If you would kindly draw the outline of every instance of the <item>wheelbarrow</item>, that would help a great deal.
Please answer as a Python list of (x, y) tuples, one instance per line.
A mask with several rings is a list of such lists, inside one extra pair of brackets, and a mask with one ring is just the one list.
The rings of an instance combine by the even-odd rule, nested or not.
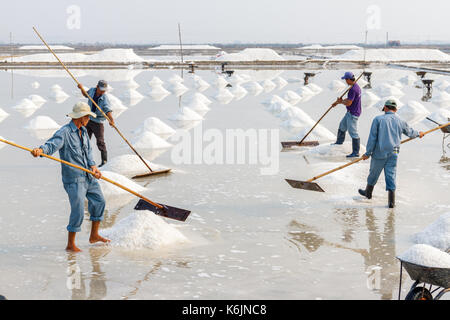
[(400, 279), (398, 300), (401, 300), (402, 276), (403, 267), (406, 270), (410, 277), (414, 282), (404, 300), (438, 300), (446, 293), (450, 292), (450, 268), (437, 268), (424, 266), (404, 261), (397, 257), (401, 261), (400, 272)]

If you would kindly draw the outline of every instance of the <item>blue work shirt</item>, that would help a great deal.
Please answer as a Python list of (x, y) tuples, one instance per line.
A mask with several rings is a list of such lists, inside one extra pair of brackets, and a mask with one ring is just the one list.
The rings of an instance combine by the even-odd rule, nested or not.
[(370, 156), (376, 159), (385, 159), (394, 151), (399, 149), (401, 142), (401, 136), (404, 134), (411, 138), (419, 137), (419, 132), (410, 128), (406, 122), (399, 117), (393, 112), (386, 112), (385, 114), (375, 117), (372, 123), (365, 155)]
[[(95, 100), (98, 106), (102, 109), (105, 114), (107, 114), (112, 111), (110, 106), (110, 102), (106, 94), (104, 94), (99, 97), (98, 98), (98, 102), (94, 99), (97, 88), (95, 87), (88, 90), (87, 93), (91, 98)], [(93, 105), (92, 101), (88, 98), (88, 103), (91, 108), (92, 112), (94, 112), (97, 116), (96, 118), (90, 117), (90, 121), (94, 121), (95, 122), (100, 123), (106, 120), (101, 111), (94, 105)]]
[[(44, 145), (40, 146), (44, 154), (51, 155), (58, 151), (61, 159), (71, 163), (85, 168), (90, 170), (95, 164), (92, 154), (92, 150), (86, 128), (81, 126), (81, 138), (78, 129), (72, 121), (60, 128)], [(90, 174), (75, 168), (62, 164), (61, 170), (62, 174), (62, 180), (64, 184), (80, 182), (93, 178)]]

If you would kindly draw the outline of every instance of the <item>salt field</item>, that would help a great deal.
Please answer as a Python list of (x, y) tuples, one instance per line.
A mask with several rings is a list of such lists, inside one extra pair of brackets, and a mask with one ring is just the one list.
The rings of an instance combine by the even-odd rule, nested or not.
[[(346, 163), (345, 155), (352, 151), (349, 136), (343, 146), (331, 146), (346, 108), (341, 105), (335, 108), (323, 120), (309, 139), (321, 142), (316, 148), (296, 148), (282, 153), (280, 142), (301, 138), (346, 87), (341, 77), (346, 70), (359, 75), (363, 69), (336, 69), (321, 69), (306, 87), (303, 83), (304, 70), (238, 70), (230, 77), (214, 70), (202, 70), (180, 76), (180, 70), (124, 69), (72, 70), (86, 88), (94, 87), (99, 79), (106, 79), (114, 89), (114, 95), (107, 93), (120, 116), (115, 116), (117, 125), (153, 168), (171, 168), (173, 173), (148, 179), (130, 180), (145, 168), (112, 128), (105, 124), (105, 133), (110, 161), (104, 168), (104, 175), (155, 201), (193, 211), (185, 223), (165, 219), (150, 212), (132, 210), (139, 199), (103, 181), (101, 185), (107, 204), (101, 234), (112, 240), (110, 245), (88, 245), (90, 226), (87, 213), (76, 243), (84, 251), (76, 254), (64, 252), (70, 208), (61, 180), (60, 165), (45, 159), (33, 159), (29, 153), (0, 143), (0, 193), (0, 251), (1, 271), (8, 277), (0, 277), (1, 294), (11, 299), (357, 299), (397, 299), (400, 272), (399, 255), (414, 262), (448, 264), (448, 215), (450, 211), (448, 147), (440, 130), (402, 146), (397, 171), (397, 207), (388, 210), (384, 178), (380, 178), (371, 201), (361, 197), (356, 189), (365, 187), (370, 161), (361, 162), (317, 181), (326, 192), (319, 193), (291, 188), (284, 179), (307, 180), (318, 174)], [(28, 147), (37, 147), (69, 120), (66, 116), (81, 98), (73, 81), (61, 70), (14, 70), (12, 93), (11, 71), (1, 71), (0, 106), (0, 137)], [(389, 97), (399, 100), (399, 112), (414, 128), (424, 131), (434, 127), (427, 116), (441, 123), (449, 116), (446, 106), (450, 77), (430, 73), (426, 75), (442, 85), (434, 88), (432, 100), (422, 101), (423, 89), (415, 87), (415, 72), (379, 66), (372, 68), (372, 89), (363, 89), (363, 113), (358, 123), (363, 152), (366, 144), (372, 119), (381, 113), (382, 104)], [(274, 152), (263, 142), (269, 161), (243, 164), (208, 162), (202, 153), (208, 142), (207, 132), (225, 136), (228, 129), (277, 131)], [(180, 153), (182, 135), (194, 138), (203, 135), (204, 148), (193, 145), (189, 158)], [(404, 271), (402, 293), (406, 294), (412, 281)], [(246, 144), (244, 155), (258, 158), (254, 146)], [(76, 287), (66, 285), (73, 274), (79, 276), (80, 285)], [(253, 54), (245, 51), (226, 58), (242, 59)], [(114, 57), (115, 51), (106, 51), (90, 58), (93, 62), (102, 55)], [(94, 159), (99, 163), (101, 155), (93, 142)], [(132, 52), (126, 52), (125, 59), (139, 61)], [(85, 62), (86, 57), (65, 53)]]

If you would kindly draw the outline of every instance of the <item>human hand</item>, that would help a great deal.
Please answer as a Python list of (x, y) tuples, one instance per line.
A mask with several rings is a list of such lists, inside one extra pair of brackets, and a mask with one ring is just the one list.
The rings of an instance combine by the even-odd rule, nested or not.
[(368, 156), (364, 154), (362, 157), (363, 160), (365, 160), (369, 159), (369, 156)]
[(43, 150), (40, 148), (36, 148), (31, 151), (32, 156), (36, 158), (37, 157), (41, 156), (43, 154)]
[(102, 175), (100, 171), (96, 166), (92, 166), (91, 168), (93, 173), (94, 173), (94, 177), (97, 179), (99, 179), (103, 176)]
[(419, 133), (419, 137), (422, 138), (425, 136), (425, 133), (421, 131)]

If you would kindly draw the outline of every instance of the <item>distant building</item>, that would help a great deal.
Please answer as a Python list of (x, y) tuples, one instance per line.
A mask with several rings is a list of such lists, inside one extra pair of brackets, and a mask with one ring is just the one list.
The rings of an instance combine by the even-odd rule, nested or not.
[(397, 47), (401, 46), (400, 40), (389, 40), (388, 43), (388, 47)]

